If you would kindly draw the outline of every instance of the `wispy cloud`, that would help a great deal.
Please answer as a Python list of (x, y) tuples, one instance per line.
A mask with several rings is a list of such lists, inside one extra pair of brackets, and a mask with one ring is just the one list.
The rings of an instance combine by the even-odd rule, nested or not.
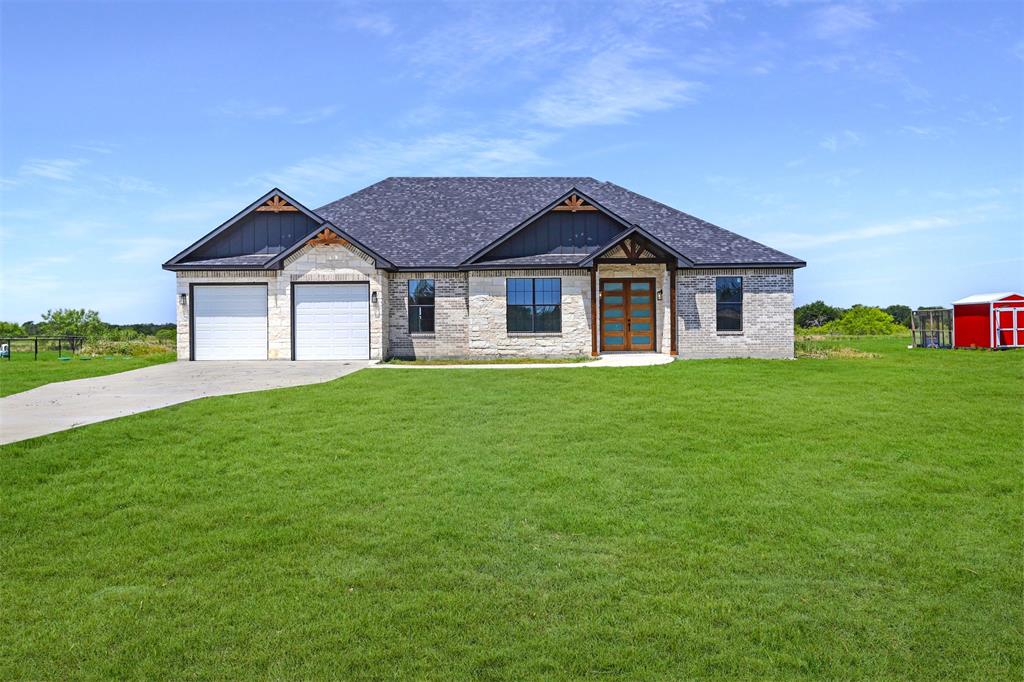
[(700, 83), (681, 79), (650, 61), (658, 53), (645, 48), (609, 49), (594, 57), (583, 67), (545, 88), (541, 94), (526, 105), (527, 112), (538, 122), (550, 127), (563, 128), (585, 125), (621, 123), (639, 114), (667, 109), (691, 101)]
[(851, 147), (862, 146), (864, 142), (864, 138), (860, 133), (850, 130), (844, 130), (838, 133), (826, 136), (819, 144), (820, 147), (834, 153)]
[(495, 67), (503, 67), (503, 82), (534, 78), (543, 71), (550, 71), (550, 65), (563, 55), (578, 49), (571, 40), (559, 40), (558, 27), (563, 20), (554, 7), (539, 7), (523, 13), (516, 5), (491, 5), (481, 4), (467, 16), (429, 32), (401, 49), (400, 54), (421, 77), (428, 77), (438, 88), (450, 91), (481, 83)]
[(811, 13), (811, 34), (819, 39), (843, 42), (851, 40), (865, 31), (875, 27), (877, 23), (866, 7), (859, 5), (834, 4), (818, 8)]
[(230, 100), (212, 109), (211, 113), (216, 116), (230, 119), (255, 121), (274, 120), (282, 120), (286, 122), (301, 125), (319, 122), (330, 118), (336, 114), (338, 108), (332, 105), (328, 105), (306, 110), (295, 111), (283, 105), (270, 105), (247, 101)]
[(391, 17), (381, 12), (350, 10), (338, 17), (338, 25), (344, 28), (350, 28), (379, 37), (385, 37), (391, 35), (395, 30), (395, 24)]
[(1005, 207), (999, 204), (989, 203), (964, 208), (956, 211), (876, 223), (860, 227), (828, 231), (823, 229), (812, 233), (798, 233), (790, 232), (771, 235), (769, 239), (785, 248), (798, 249), (833, 245), (839, 243), (873, 240), (914, 233), (962, 227), (991, 219), (1004, 211)]
[(55, 159), (32, 159), (24, 163), (18, 171), (19, 175), (26, 177), (37, 177), (65, 182), (70, 181), (74, 178), (78, 170), (88, 162), (83, 159), (76, 159), (59, 158)]
[(274, 185), (291, 188), (296, 192), (313, 194), (320, 188), (353, 186), (368, 179), (379, 179), (382, 175), (395, 174), (461, 175), (523, 173), (542, 161), (541, 151), (552, 139), (551, 135), (530, 131), (523, 131), (517, 134), (494, 135), (483, 132), (461, 132), (441, 133), (403, 141), (376, 139), (361, 142), (335, 155), (311, 157), (292, 164), (279, 171), (254, 178), (253, 183), (263, 186)]
[(928, 126), (906, 125), (899, 129), (902, 132), (923, 139), (936, 139), (949, 136), (953, 132), (952, 128), (945, 126)]
[(116, 262), (130, 262), (151, 263), (165, 260), (181, 248), (181, 240), (176, 238), (167, 238), (154, 236), (117, 239), (111, 239), (106, 241), (111, 254), (109, 258)]
[(324, 106), (297, 114), (291, 119), (293, 123), (302, 125), (319, 122), (331, 118), (337, 112), (337, 107), (333, 106)]
[(259, 120), (280, 117), (288, 113), (288, 108), (280, 105), (267, 105), (249, 101), (229, 100), (212, 109), (211, 113), (225, 118)]

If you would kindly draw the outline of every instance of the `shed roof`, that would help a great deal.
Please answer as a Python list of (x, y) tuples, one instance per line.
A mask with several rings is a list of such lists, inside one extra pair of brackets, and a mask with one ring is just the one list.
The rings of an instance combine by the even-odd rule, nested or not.
[(1012, 297), (1017, 297), (1024, 298), (1021, 294), (1014, 292), (995, 292), (993, 293), (984, 293), (971, 295), (953, 302), (953, 305), (968, 304), (988, 303), (1000, 301)]

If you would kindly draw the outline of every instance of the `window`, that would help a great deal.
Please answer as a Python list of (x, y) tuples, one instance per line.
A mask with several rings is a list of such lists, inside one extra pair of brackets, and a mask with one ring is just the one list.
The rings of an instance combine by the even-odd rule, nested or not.
[(742, 308), (743, 286), (742, 277), (716, 277), (716, 299), (717, 331), (742, 331)]
[(507, 332), (544, 333), (561, 332), (560, 278), (507, 278)]
[(433, 279), (408, 280), (408, 297), (409, 333), (433, 333), (435, 329), (435, 284)]

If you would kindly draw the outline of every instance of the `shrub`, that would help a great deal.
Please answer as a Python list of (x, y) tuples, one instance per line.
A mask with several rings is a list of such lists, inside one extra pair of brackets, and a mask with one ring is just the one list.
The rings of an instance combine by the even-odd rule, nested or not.
[(118, 340), (102, 338), (87, 339), (82, 351), (85, 355), (117, 355), (138, 357), (167, 353), (171, 351), (166, 344), (151, 340), (142, 339), (128, 340)]
[(176, 329), (160, 329), (155, 334), (155, 336), (159, 341), (173, 344), (176, 343)]
[(876, 307), (856, 306), (845, 313), (840, 319), (830, 322), (822, 327), (821, 331), (832, 334), (859, 335), (885, 335), (906, 332), (906, 328), (895, 323), (891, 315)]
[(21, 325), (11, 322), (0, 321), (0, 337), (5, 337), (12, 336), (10, 337), (25, 336), (25, 331)]

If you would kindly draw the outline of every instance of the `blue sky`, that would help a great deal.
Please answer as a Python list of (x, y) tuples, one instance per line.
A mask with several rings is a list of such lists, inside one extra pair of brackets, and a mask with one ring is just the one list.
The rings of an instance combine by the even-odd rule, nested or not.
[(969, 293), (1024, 288), (1024, 3), (733, 3), (729, 2), (523, 3), (2, 3), (2, 159), (0, 163), (0, 318), (26, 322), (52, 307), (88, 307), (112, 322), (173, 321), (173, 278), (159, 264), (276, 184), (313, 209), (389, 175), (588, 175), (612, 181), (805, 259), (810, 265), (797, 273), (796, 302), (944, 304)]

